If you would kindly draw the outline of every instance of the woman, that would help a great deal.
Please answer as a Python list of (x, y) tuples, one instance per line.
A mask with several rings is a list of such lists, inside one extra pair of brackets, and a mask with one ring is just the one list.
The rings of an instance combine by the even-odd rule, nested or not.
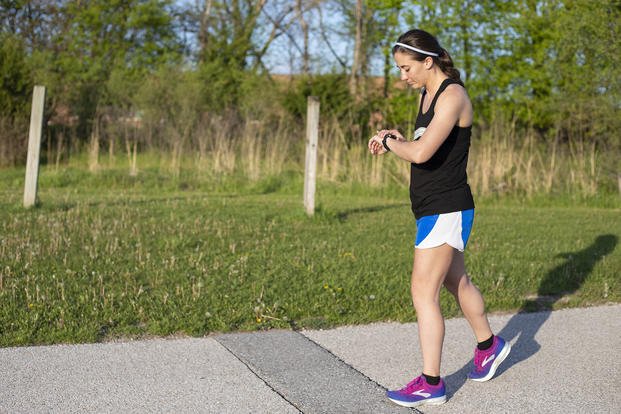
[(471, 282), (466, 272), (463, 252), (466, 246), (474, 218), (474, 201), (467, 181), (466, 170), (473, 115), (472, 105), (460, 77), (448, 53), (431, 34), (421, 30), (411, 30), (401, 36), (393, 48), (393, 55), (403, 80), (413, 88), (423, 89), (413, 140), (406, 140), (398, 130), (382, 130), (370, 139), (368, 147), (373, 155), (391, 152), (411, 164), (410, 196), (417, 226), (411, 286), (412, 299), (416, 311), (423, 362), (422, 374), (399, 390), (387, 392), (388, 398), (398, 404), (409, 407), (425, 404), (443, 404), (446, 400), (445, 386), (440, 376), (441, 353), (444, 336), (444, 321), (440, 311), (439, 295), (442, 284), (453, 294), (472, 329), (478, 344), (475, 350), (474, 367), (468, 376), (474, 381), (486, 381), (492, 378), (499, 365), (510, 353), (510, 344), (492, 333), (485, 313), (482, 295)]

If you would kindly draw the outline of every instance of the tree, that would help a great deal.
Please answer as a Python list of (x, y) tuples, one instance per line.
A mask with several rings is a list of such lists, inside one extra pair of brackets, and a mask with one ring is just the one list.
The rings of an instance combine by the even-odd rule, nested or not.
[(320, 0), (298, 0), (294, 2), (282, 0), (275, 0), (268, 2), (264, 0), (228, 0), (216, 2), (209, 0), (205, 0), (193, 6), (184, 6), (188, 31), (195, 34), (197, 41), (197, 48), (194, 52), (198, 68), (209, 87), (208, 106), (214, 109), (221, 109), (236, 106), (241, 98), (239, 85), (248, 75), (267, 74), (267, 69), (263, 60), (274, 41), (281, 36), (287, 36), (305, 60), (304, 67), (308, 71), (310, 60), (307, 37), (301, 47), (292, 30), (298, 22), (302, 25), (304, 36), (308, 36), (308, 27), (304, 28), (306, 24), (305, 13), (317, 6)]
[(27, 112), (26, 108), (29, 106), (28, 98), (32, 89), (32, 82), (31, 71), (28, 59), (23, 42), (19, 37), (0, 32), (0, 72), (2, 75), (0, 78), (0, 111), (4, 117), (19, 116), (25, 116)]
[(594, 3), (586, 0), (565, 1), (552, 23), (555, 64), (551, 72), (552, 81), (557, 91), (552, 103), (558, 110), (558, 120), (567, 128), (571, 125), (571, 129), (579, 131), (581, 139), (601, 141), (601, 137), (615, 137), (615, 147), (619, 147), (621, 140), (618, 132), (621, 127), (620, 105), (621, 99), (621, 46), (618, 40), (621, 35), (619, 26), (621, 11), (619, 3), (611, 0)]
[(79, 117), (78, 136), (84, 139), (89, 136), (92, 120), (98, 107), (112, 102), (113, 96), (105, 88), (112, 71), (123, 71), (129, 85), (162, 63), (177, 59), (179, 48), (167, 9), (171, 5), (171, 0), (116, 0), (112, 1), (94, 0), (87, 2), (76, 0), (68, 0), (46, 9), (46, 13), (55, 15), (47, 19), (52, 22), (45, 36), (50, 47), (33, 49), (33, 59), (40, 64), (35, 76), (45, 79), (50, 86), (52, 99), (68, 102)]

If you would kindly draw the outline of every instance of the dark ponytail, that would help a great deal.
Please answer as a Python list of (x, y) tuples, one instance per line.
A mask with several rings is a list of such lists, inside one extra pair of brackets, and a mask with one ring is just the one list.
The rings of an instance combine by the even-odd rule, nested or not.
[[(418, 29), (413, 29), (401, 35), (397, 42), (402, 44), (393, 46), (392, 51), (393, 55), (398, 52), (403, 53), (410, 54), (415, 60), (422, 61), (429, 57), (431, 57), (436, 65), (451, 79), (457, 81), (460, 85), (464, 86), (459, 70), (455, 68), (452, 60), (448, 52), (442, 48), (436, 38), (428, 32)], [(421, 52), (416, 51), (401, 45), (405, 45), (421, 51)], [(435, 54), (439, 56), (431, 55)]]
[(461, 78), (459, 70), (455, 68), (452, 59), (447, 50), (442, 48), (441, 52), (439, 57), (433, 57), (435, 62), (440, 68), (449, 78), (454, 80), (458, 82), (461, 86), (465, 86)]

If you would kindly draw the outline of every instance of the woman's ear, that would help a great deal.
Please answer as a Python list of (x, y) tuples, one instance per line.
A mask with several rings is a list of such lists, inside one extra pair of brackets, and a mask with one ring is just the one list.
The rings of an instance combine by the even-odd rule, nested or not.
[(431, 69), (431, 68), (433, 65), (433, 58), (429, 56), (427, 57), (426, 57), (424, 61), (425, 67), (425, 69)]

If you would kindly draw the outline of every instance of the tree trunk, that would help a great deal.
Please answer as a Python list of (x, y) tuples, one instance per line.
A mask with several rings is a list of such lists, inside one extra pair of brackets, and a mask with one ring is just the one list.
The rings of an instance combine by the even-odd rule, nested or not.
[(369, 68), (368, 64), (369, 50), (368, 46), (369, 32), (369, 23), (372, 22), (373, 16), (373, 10), (369, 7), (362, 10), (362, 14), (360, 26), (361, 35), (360, 38), (360, 42), (359, 63), (360, 71), (358, 79), (358, 85), (357, 90), (358, 94), (356, 102), (359, 102), (366, 99), (367, 93), (367, 81), (369, 78)]
[(211, 12), (212, 4), (213, 0), (206, 0), (204, 8), (201, 15), (200, 24), (198, 35), (198, 38), (200, 50), (199, 61), (204, 62), (206, 58), (206, 53), (208, 45), (209, 32), (209, 20)]
[(462, 22), (460, 26), (462, 39), (463, 56), (464, 66), (464, 82), (467, 82), (470, 74), (472, 65), (471, 60), (470, 48), (469, 27), (468, 23), (471, 18), (471, 13), (472, 5), (469, 1), (462, 7), (462, 13), (461, 20)]
[(310, 71), (309, 41), (309, 26), (304, 17), (302, 7), (302, 0), (297, 0), (296, 5), (296, 11), (299, 17), (300, 26), (303, 34), (303, 42), (302, 65), (302, 72), (304, 75), (308, 75)]
[(354, 97), (355, 102), (359, 102), (359, 89), (358, 91), (360, 69), (361, 67), (362, 38), (363, 2), (362, 0), (356, 0), (355, 21), (355, 34), (354, 53), (349, 84), (350, 95)]

